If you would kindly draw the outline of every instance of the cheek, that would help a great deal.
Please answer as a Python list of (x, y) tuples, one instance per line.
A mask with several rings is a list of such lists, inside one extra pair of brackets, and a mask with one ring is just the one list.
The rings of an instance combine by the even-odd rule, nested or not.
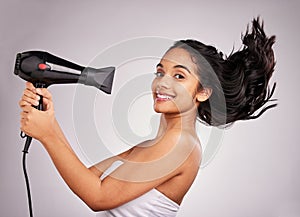
[(198, 106), (196, 98), (197, 88), (198, 87), (195, 83), (192, 85), (188, 85), (179, 87), (177, 92), (180, 94), (178, 94), (178, 98), (176, 102), (176, 103), (180, 104), (183, 110), (187, 109), (188, 108), (193, 107), (194, 105)]
[(200, 84), (198, 80), (194, 80), (193, 83), (192, 81), (188, 88), (188, 90), (192, 98), (195, 99), (197, 94), (199, 91)]
[(197, 90), (197, 85), (194, 83), (189, 83), (185, 85), (180, 85), (178, 88), (178, 92), (182, 93), (181, 94), (181, 95), (185, 95), (187, 100), (191, 100), (196, 96)]
[(193, 98), (189, 88), (188, 87), (183, 85), (178, 85), (176, 89), (177, 96), (175, 101), (177, 105), (183, 108), (184, 107), (189, 107), (191, 106), (193, 102)]

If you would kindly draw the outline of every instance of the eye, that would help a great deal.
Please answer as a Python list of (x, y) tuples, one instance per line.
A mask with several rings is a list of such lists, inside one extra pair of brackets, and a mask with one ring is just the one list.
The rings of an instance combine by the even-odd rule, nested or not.
[(154, 75), (155, 73), (156, 77), (163, 77), (164, 76), (163, 72), (155, 72)]
[(185, 77), (181, 74), (175, 74), (174, 78), (175, 77), (177, 79), (184, 79)]

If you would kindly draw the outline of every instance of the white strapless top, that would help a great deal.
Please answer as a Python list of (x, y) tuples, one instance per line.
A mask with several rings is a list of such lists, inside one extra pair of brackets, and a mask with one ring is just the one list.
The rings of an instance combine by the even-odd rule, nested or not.
[[(107, 217), (175, 217), (179, 209), (179, 205), (166, 196), (156, 189), (154, 188), (139, 197), (120, 206), (110, 210), (104, 211)], [(107, 171), (105, 175), (108, 175)], [(111, 168), (107, 170), (111, 170)]]

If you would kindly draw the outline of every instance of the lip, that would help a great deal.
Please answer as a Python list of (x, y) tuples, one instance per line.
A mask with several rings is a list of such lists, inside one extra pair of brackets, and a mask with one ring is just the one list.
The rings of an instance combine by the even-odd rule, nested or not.
[(175, 97), (174, 95), (166, 93), (160, 92), (156, 92), (155, 95), (155, 100), (157, 101), (161, 101), (161, 102), (173, 100)]

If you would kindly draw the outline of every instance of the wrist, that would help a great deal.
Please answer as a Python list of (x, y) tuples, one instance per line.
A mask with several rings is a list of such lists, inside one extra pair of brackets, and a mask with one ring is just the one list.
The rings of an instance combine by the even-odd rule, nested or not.
[(50, 122), (50, 123), (48, 127), (47, 128), (47, 132), (39, 138), (39, 141), (43, 144), (47, 144), (49, 142), (53, 141), (58, 140), (59, 136), (58, 138), (58, 130), (57, 128), (59, 127), (57, 122), (55, 118)]

